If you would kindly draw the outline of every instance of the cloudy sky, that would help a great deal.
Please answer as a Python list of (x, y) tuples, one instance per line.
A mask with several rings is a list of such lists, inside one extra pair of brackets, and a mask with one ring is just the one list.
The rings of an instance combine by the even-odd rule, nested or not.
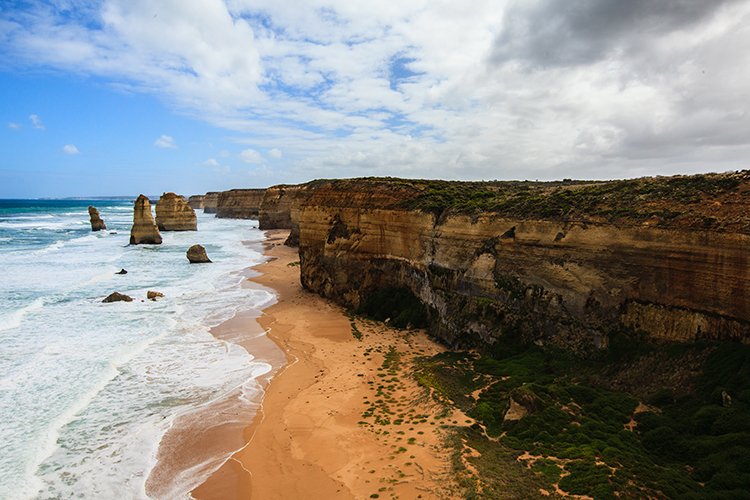
[(381, 175), (459, 179), (497, 179), (618, 178), (648, 175), (748, 169), (750, 142), (750, 0), (497, 0), (493, 1), (385, 0), (61, 0), (0, 2), (0, 149), (0, 197), (127, 194), (173, 190), (186, 193), (333, 177)]

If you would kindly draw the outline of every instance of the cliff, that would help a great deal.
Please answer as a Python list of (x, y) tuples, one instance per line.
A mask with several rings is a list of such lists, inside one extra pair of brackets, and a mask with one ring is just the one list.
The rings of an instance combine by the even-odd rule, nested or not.
[(193, 231), (197, 230), (197, 220), (196, 215), (193, 209), (184, 198), (172, 192), (167, 192), (161, 196), (155, 208), (156, 216), (156, 223), (160, 231)]
[(150, 202), (148, 198), (142, 194), (134, 201), (134, 213), (133, 224), (131, 229), (130, 244), (162, 244), (162, 239), (152, 216)]
[(260, 206), (266, 190), (264, 189), (234, 189), (219, 193), (217, 203), (216, 216), (220, 218), (255, 219), (259, 217)]
[(196, 209), (203, 209), (204, 207), (204, 195), (191, 195), (188, 199), (188, 203), (191, 208)]
[(276, 229), (291, 229), (292, 225), (291, 214), (293, 203), (302, 186), (292, 185), (277, 185), (266, 189), (259, 208), (259, 229), (263, 230)]
[(92, 206), (88, 206), (88, 211), (90, 218), (90, 222), (92, 231), (106, 230), (106, 226), (104, 222), (101, 218), (98, 209)]
[(579, 351), (605, 347), (613, 333), (623, 331), (639, 332), (654, 340), (685, 341), (703, 338), (749, 341), (750, 337), (750, 210), (750, 173), (740, 172), (731, 174), (638, 179), (629, 181), (536, 183), (524, 182), (470, 183), (389, 179), (365, 179), (312, 182), (302, 187), (291, 211), (296, 226), (290, 238), (299, 237), (302, 285), (352, 308), (371, 310), (385, 297), (399, 296), (410, 310), (403, 317), (426, 318), (432, 333), (454, 346), (487, 345), (506, 335), (542, 344), (553, 344)]
[(218, 202), (219, 192), (207, 192), (204, 196), (203, 201), (203, 205), (204, 213), (216, 213)]

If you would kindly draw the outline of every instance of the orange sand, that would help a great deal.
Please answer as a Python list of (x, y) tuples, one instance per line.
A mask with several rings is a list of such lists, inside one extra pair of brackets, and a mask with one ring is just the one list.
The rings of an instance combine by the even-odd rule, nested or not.
[[(263, 275), (251, 280), (278, 292), (278, 303), (266, 309), (258, 321), (285, 353), (289, 364), (271, 381), (257, 415), (244, 430), (245, 447), (236, 453), (205, 482), (191, 492), (196, 499), (311, 499), (368, 498), (376, 494), (381, 498), (447, 498), (456, 496), (451, 476), (449, 453), (443, 448), (441, 423), (464, 423), (462, 416), (440, 415), (446, 411), (427, 397), (408, 374), (413, 356), (435, 354), (443, 349), (421, 332), (401, 332), (359, 318), (354, 321), (362, 336), (362, 340), (355, 339), (350, 321), (341, 308), (301, 288), (299, 281), (296, 250), (280, 245), (286, 234), (276, 231), (269, 233), (267, 253), (273, 259), (257, 268)], [(384, 354), (392, 347), (401, 354), (398, 369), (383, 369)], [(232, 428), (214, 436), (217, 441), (235, 443), (236, 434)], [(185, 454), (200, 453), (201, 442), (197, 441), (176, 452)], [(382, 407), (372, 415), (362, 414), (376, 401)]]

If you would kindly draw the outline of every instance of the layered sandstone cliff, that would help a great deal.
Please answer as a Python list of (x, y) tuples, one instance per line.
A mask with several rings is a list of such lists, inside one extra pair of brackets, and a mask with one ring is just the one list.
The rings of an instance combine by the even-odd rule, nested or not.
[(193, 231), (197, 230), (197, 218), (193, 209), (184, 198), (172, 192), (167, 192), (161, 196), (155, 208), (156, 216), (156, 223), (159, 230), (164, 231)]
[(266, 189), (234, 189), (219, 193), (218, 198), (216, 212), (216, 216), (220, 218), (255, 219), (259, 218), (260, 206), (264, 196)]
[(219, 192), (207, 192), (204, 196), (203, 201), (203, 205), (204, 213), (216, 213), (217, 209), (218, 203)]
[(453, 346), (487, 345), (505, 335), (580, 350), (606, 346), (613, 331), (640, 332), (653, 339), (686, 341), (702, 338), (750, 341), (750, 174), (742, 172), (734, 174), (650, 179), (604, 183), (456, 183), (370, 179), (312, 182), (301, 189), (292, 212), (298, 231), (303, 286), (356, 309), (378, 290), (409, 290), (425, 307), (432, 332)]
[(142, 194), (135, 200), (134, 207), (134, 213), (133, 224), (131, 229), (130, 244), (161, 244), (162, 240), (161, 236), (152, 216), (150, 202), (147, 197)]
[(88, 209), (92, 231), (106, 230), (106, 226), (104, 222), (101, 218), (98, 209), (92, 206), (89, 206)]
[(204, 207), (204, 195), (191, 195), (188, 199), (188, 203), (192, 209), (203, 209)]
[(292, 225), (291, 213), (294, 202), (301, 186), (295, 185), (277, 185), (266, 189), (259, 208), (259, 229), (263, 230), (276, 229), (291, 229)]

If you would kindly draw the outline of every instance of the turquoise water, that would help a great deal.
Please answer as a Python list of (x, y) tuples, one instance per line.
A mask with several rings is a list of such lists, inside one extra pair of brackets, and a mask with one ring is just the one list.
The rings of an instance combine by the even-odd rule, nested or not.
[[(240, 347), (217, 340), (208, 329), (228, 319), (241, 309), (259, 308), (274, 299), (268, 291), (241, 289), (242, 270), (263, 260), (258, 243), (264, 238), (255, 221), (227, 220), (199, 213), (198, 232), (165, 232), (160, 246), (128, 246), (132, 209), (132, 201), (0, 200), (0, 423), (0, 443), (0, 498), (146, 498), (144, 483), (154, 463), (159, 440), (176, 416), (238, 389), (246, 392), (248, 401), (257, 399), (260, 390), (254, 379), (270, 369)], [(189, 265), (184, 251), (194, 243), (203, 243), (214, 264)], [(109, 230), (91, 233), (87, 205), (96, 205)], [(138, 299), (130, 303), (103, 304), (101, 300), (115, 290)], [(145, 301), (146, 290), (158, 290), (166, 295), (160, 302)], [(129, 271), (125, 276), (114, 274), (123, 267)]]

